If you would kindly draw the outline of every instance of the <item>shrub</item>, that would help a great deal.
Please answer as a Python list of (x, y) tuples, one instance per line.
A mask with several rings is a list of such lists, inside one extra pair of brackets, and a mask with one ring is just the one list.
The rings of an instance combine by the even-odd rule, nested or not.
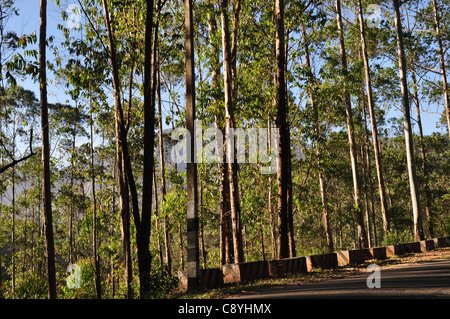
[(413, 241), (413, 237), (410, 231), (408, 230), (399, 231), (397, 230), (393, 230), (386, 232), (383, 237), (382, 246), (386, 246), (399, 244), (404, 243), (411, 242)]

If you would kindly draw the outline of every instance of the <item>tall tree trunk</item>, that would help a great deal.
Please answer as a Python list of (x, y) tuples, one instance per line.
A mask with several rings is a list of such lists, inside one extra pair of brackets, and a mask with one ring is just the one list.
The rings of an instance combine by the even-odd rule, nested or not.
[(269, 180), (268, 199), (268, 210), (270, 221), (271, 236), (272, 248), (272, 259), (277, 259), (278, 253), (278, 245), (277, 238), (274, 212), (272, 202), (272, 176), (269, 176)]
[(372, 134), (374, 153), (377, 173), (380, 202), (383, 226), (385, 232), (389, 231), (389, 223), (387, 213), (387, 206), (384, 182), (383, 172), (381, 160), (381, 148), (378, 133), (377, 125), (374, 108), (374, 103), (370, 70), (365, 34), (365, 28), (361, 0), (358, 1), (359, 7), (359, 15), (361, 39), (362, 53), (364, 65), (368, 103), (369, 114), (372, 128)]
[(97, 233), (98, 229), (97, 222), (97, 203), (96, 199), (95, 178), (96, 175), (95, 170), (94, 154), (93, 137), (93, 112), (91, 100), (91, 94), (89, 94), (90, 118), (90, 145), (91, 165), (92, 183), (93, 217), (93, 236), (92, 241), (94, 262), (95, 268), (95, 286), (97, 299), (101, 299), (102, 293), (101, 288), (100, 265), (100, 261), (99, 256), (97, 250)]
[[(150, 244), (151, 221), (152, 207), (154, 152), (154, 130), (155, 104), (156, 70), (157, 52), (156, 48), (157, 42), (157, 31), (155, 30), (154, 44), (152, 47), (153, 25), (153, 0), (146, 0), (146, 7), (145, 40), (144, 82), (144, 156), (143, 175), (142, 198), (142, 212), (140, 218), (140, 223), (136, 225), (137, 231), (137, 242), (140, 288), (140, 297), (145, 299), (150, 290), (150, 275), (152, 259), (149, 248)], [(139, 215), (135, 215), (135, 223)], [(152, 74), (152, 59), (154, 64)]]
[[(233, 98), (232, 81), (231, 53), (230, 51), (230, 36), (228, 26), (228, 1), (222, 0), (220, 3), (221, 14), (222, 32), (223, 61), (224, 75), (225, 109), (225, 131), (226, 141), (229, 141), (233, 136), (229, 134), (235, 127)], [(231, 152), (232, 158), (227, 157), (227, 165), (229, 185), (229, 190), (231, 213), (231, 221), (233, 242), (234, 254), (234, 261), (237, 263), (244, 262), (244, 258), (241, 227), (240, 216), (240, 209), (239, 192), (237, 171), (238, 169), (237, 163), (235, 159), (236, 154), (235, 150), (230, 150), (228, 144), (226, 153)]]
[(448, 137), (450, 140), (450, 95), (448, 87), (447, 79), (445, 62), (444, 51), (440, 29), (440, 18), (438, 12), (438, 7), (437, 0), (433, 0), (434, 19), (435, 21), (436, 35), (438, 42), (438, 46), (440, 61), (441, 73), (443, 85), (444, 97), (445, 102), (446, 116), (448, 133)]
[(416, 241), (423, 240), (422, 217), (421, 218), (420, 203), (419, 190), (416, 173), (416, 168), (414, 156), (413, 135), (410, 116), (409, 94), (408, 90), (406, 65), (401, 18), (400, 11), (400, 0), (393, 0), (395, 16), (395, 21), (397, 36), (397, 41), (398, 57), (400, 80), (404, 118), (404, 132), (406, 148), (407, 165), (413, 213), (414, 235)]
[(278, 230), (279, 228), (278, 239), (279, 245), (278, 258), (289, 258), (289, 252), (288, 217), (288, 194), (289, 172), (289, 145), (287, 125), (287, 111), (285, 85), (285, 60), (284, 31), (284, 0), (275, 0), (275, 14), (276, 34), (275, 39), (276, 67), (276, 105), (277, 109), (276, 124), (279, 131), (278, 160), (277, 174), (278, 194)]
[(47, 269), (48, 299), (54, 299), (57, 297), (56, 292), (56, 278), (55, 259), (52, 212), (51, 201), (50, 166), (50, 154), (49, 131), (47, 96), (46, 56), (47, 6), (47, 0), (40, 0), (40, 23), (39, 46), (39, 68), (40, 98), (41, 121), (42, 139), (42, 193), (44, 216), (44, 225), (46, 245)]
[(192, 0), (185, 0), (185, 84), (186, 126), (191, 138), (188, 145), (189, 159), (187, 163), (187, 255), (187, 267), (188, 289), (193, 290), (197, 289), (199, 285), (199, 279), (198, 275), (199, 269), (199, 228), (198, 205), (197, 172), (197, 165), (194, 160), (195, 158), (195, 74), (194, 67), (195, 63), (194, 58), (194, 34), (193, 15)]
[(289, 146), (287, 150), (288, 163), (287, 202), (288, 227), (289, 237), (290, 257), (295, 257), (296, 255), (295, 233), (294, 228), (293, 201), (292, 176), (292, 157), (290, 143), (291, 138), (290, 131), (289, 105), (288, 92), (287, 69), (288, 53), (289, 29), (286, 32), (285, 50), (284, 77), (285, 100), (287, 113), (286, 120), (287, 139), (289, 142)]
[[(237, 48), (239, 27), (241, 4), (241, 0), (235, 0), (234, 3), (233, 12), (232, 33), (230, 54), (231, 76), (231, 97), (233, 112), (235, 107), (234, 104), (235, 98), (237, 94), (237, 86), (238, 82), (237, 77)], [(234, 195), (233, 200), (236, 206), (237, 217), (236, 218), (238, 226), (237, 227), (237, 239), (238, 245), (237, 250), (239, 253), (238, 259), (242, 262), (246, 261), (245, 260), (243, 249), (243, 244), (241, 218), (240, 197), (238, 177), (239, 163), (235, 162), (233, 165), (233, 182), (236, 186), (234, 186), (236, 194)], [(234, 114), (233, 116), (233, 123), (234, 121)]]
[[(358, 166), (356, 144), (354, 134), (353, 114), (350, 95), (346, 88), (346, 83), (344, 83), (344, 100), (347, 119), (347, 125), (350, 154), (352, 172), (354, 193), (354, 210), (356, 214), (357, 224), (357, 228), (360, 246), (364, 248), (368, 246), (368, 242), (364, 222), (363, 214), (361, 210), (360, 200), (361, 194), (361, 186), (360, 177), (358, 171)], [(346, 54), (344, 38), (344, 31), (343, 26), (340, 0), (336, 0), (337, 23), (339, 32), (340, 48), (341, 61), (345, 82), (348, 72), (347, 58)]]

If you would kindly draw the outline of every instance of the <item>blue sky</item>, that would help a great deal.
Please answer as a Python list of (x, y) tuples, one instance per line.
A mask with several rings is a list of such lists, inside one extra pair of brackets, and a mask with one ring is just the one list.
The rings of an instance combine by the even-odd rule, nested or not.
[[(39, 35), (39, 10), (40, 0), (15, 0), (15, 7), (19, 9), (19, 16), (15, 16), (10, 19), (7, 26), (8, 29), (16, 32), (20, 36), (23, 34), (30, 34), (34, 32)], [(62, 33), (57, 29), (57, 25), (65, 22), (60, 15), (64, 6), (60, 9), (52, 0), (48, 0), (47, 36), (54, 35), (55, 37), (55, 43), (61, 42), (63, 40)], [(48, 88), (48, 95), (49, 102), (59, 102), (63, 103), (67, 100), (62, 90), (50, 84)], [(39, 86), (31, 79), (20, 83), (24, 87), (35, 92), (37, 97), (39, 96), (38, 92)], [(52, 57), (51, 53), (47, 51), (47, 58), (49, 61)], [(48, 77), (52, 79), (52, 75), (48, 71)]]

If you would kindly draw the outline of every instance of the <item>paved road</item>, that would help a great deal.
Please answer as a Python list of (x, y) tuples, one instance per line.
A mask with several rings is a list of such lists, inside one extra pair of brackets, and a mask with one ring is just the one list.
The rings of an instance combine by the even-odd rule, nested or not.
[[(242, 298), (253, 299), (265, 299), (318, 298), (422, 298), (450, 298), (450, 258), (418, 263), (399, 265), (394, 267), (384, 268), (380, 268), (380, 288), (368, 288), (367, 283), (369, 276), (374, 275), (372, 272), (363, 273), (346, 278), (329, 280), (312, 284), (302, 285), (288, 285), (277, 287), (266, 288), (240, 296)], [(376, 282), (372, 276), (369, 281), (375, 284)]]

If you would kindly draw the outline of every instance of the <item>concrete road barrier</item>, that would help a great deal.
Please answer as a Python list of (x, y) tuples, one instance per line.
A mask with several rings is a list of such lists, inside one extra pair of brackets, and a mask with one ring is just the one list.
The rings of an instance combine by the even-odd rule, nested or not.
[(329, 254), (314, 255), (310, 256), (306, 256), (306, 261), (307, 271), (310, 272), (313, 268), (330, 269), (337, 268), (338, 266), (337, 254), (335, 253), (327, 253)]
[[(212, 288), (220, 286), (224, 284), (242, 282), (274, 276), (280, 277), (289, 274), (293, 274), (306, 273), (311, 271), (315, 268), (326, 269), (332, 269), (340, 266), (361, 264), (368, 260), (374, 259), (381, 260), (395, 256), (401, 256), (407, 253), (413, 253), (429, 251), (437, 248), (450, 247), (450, 236), (415, 242), (393, 245), (355, 250), (343, 250), (332, 253), (282, 259), (271, 261), (261, 261), (223, 265), (222, 268), (205, 269), (199, 270), (199, 279), (201, 287)], [(179, 270), (178, 274), (180, 290), (186, 291), (187, 287), (187, 277), (185, 272)]]
[(217, 287), (223, 285), (224, 281), (223, 280), (223, 274), (222, 269), (218, 268), (212, 268), (210, 269), (204, 269), (200, 270), (200, 286), (203, 287), (210, 288)]
[[(218, 268), (214, 268), (210, 269), (201, 269), (198, 271), (199, 279), (199, 283), (200, 287), (207, 288), (212, 288), (220, 286), (224, 284), (223, 278), (223, 274), (222, 269)], [(187, 282), (188, 284), (187, 273), (184, 271), (178, 271), (179, 284), (179, 288), (182, 292), (187, 290)]]
[(450, 245), (450, 237), (440, 237), (442, 238), (437, 238), (438, 246), (440, 248), (445, 247), (449, 247)]
[(420, 241), (420, 250), (423, 252), (430, 251), (435, 249), (435, 241), (432, 239), (428, 240), (424, 240)]
[(371, 247), (373, 248), (369, 248), (363, 249), (363, 252), (364, 260), (369, 260), (373, 259), (382, 260), (386, 259), (386, 247)]
[(230, 264), (222, 265), (223, 279), (225, 284), (229, 283), (233, 283), (242, 282), (269, 277), (269, 264), (265, 261), (257, 261), (253, 262)]
[(356, 250), (344, 250), (338, 251), (336, 252), (339, 266), (351, 265), (355, 265), (359, 264), (364, 263), (365, 259), (365, 253), (363, 249), (360, 249)]
[(295, 257), (291, 258), (287, 258), (279, 260), (270, 261), (268, 262), (269, 268), (269, 275), (274, 276), (281, 277), (287, 274), (294, 274), (305, 273), (307, 272), (306, 257)]
[(411, 243), (406, 243), (404, 244), (406, 253), (416, 253), (421, 252), (421, 246), (420, 242), (409, 242)]
[(405, 244), (396, 244), (398, 245), (394, 245), (386, 246), (386, 257), (399, 256), (404, 255), (406, 252), (406, 247), (403, 245)]

